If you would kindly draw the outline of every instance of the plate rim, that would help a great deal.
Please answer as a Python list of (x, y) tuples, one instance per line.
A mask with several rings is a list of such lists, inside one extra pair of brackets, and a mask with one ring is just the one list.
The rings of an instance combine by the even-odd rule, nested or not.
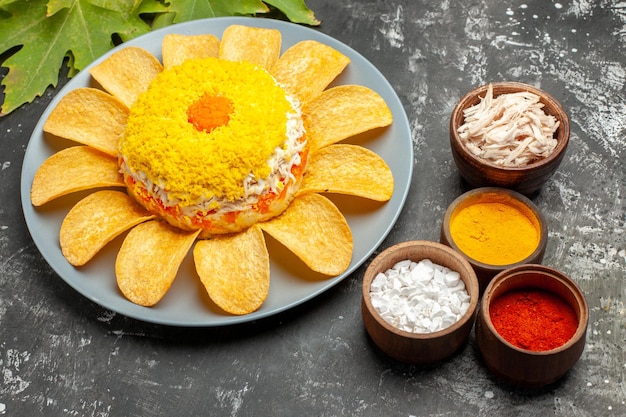
[[(149, 32), (115, 47), (92, 62), (78, 74), (67, 82), (55, 95), (41, 115), (28, 141), (24, 157), (20, 180), (22, 209), (30, 235), (43, 258), (63, 281), (84, 297), (106, 309), (133, 319), (149, 323), (180, 327), (217, 327), (234, 325), (259, 320), (285, 312), (313, 299), (332, 288), (350, 276), (372, 255), (390, 233), (402, 211), (407, 200), (412, 180), (414, 153), (410, 127), (404, 107), (393, 87), (386, 78), (373, 64), (357, 51), (337, 39), (311, 28), (290, 22), (260, 17), (218, 17), (195, 20), (172, 25)], [(220, 32), (224, 29), (210, 30), (209, 26), (213, 24), (225, 27), (235, 24), (279, 29), (284, 37), (284, 28), (305, 34), (308, 38), (322, 41), (368, 65), (367, 72), (373, 74), (394, 100), (393, 107), (393, 123), (408, 134), (408, 148), (403, 150), (408, 157), (409, 165), (400, 168), (405, 172), (401, 189), (394, 186), (394, 198), (398, 199), (394, 211), (385, 228), (368, 250), (361, 254), (358, 259), (353, 258), (347, 270), (335, 277), (329, 277), (324, 285), (297, 300), (267, 311), (257, 311), (241, 316), (234, 316), (224, 313), (223, 320), (203, 320), (185, 321), (151, 317), (151, 307), (140, 308), (137, 312), (128, 310), (122, 306), (106, 303), (80, 285), (66, 278), (63, 269), (45, 248), (42, 239), (50, 239), (50, 235), (42, 238), (35, 229), (33, 216), (39, 216), (30, 201), (31, 172), (34, 168), (27, 165), (37, 135), (43, 135), (42, 130), (45, 120), (58, 101), (71, 90), (80, 87), (74, 80), (82, 73), (87, 73), (89, 69), (120, 49), (148, 42), (159, 43), (164, 35), (170, 33), (196, 34)], [(208, 27), (203, 31), (198, 31), (203, 25)]]

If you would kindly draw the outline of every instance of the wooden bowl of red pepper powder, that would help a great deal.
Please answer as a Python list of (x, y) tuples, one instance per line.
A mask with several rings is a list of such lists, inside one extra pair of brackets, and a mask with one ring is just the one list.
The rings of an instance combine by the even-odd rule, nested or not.
[(529, 199), (523, 195), (514, 191), (497, 187), (483, 187), (466, 192), (454, 200), (446, 210), (442, 223), (440, 241), (464, 255), (473, 267), (477, 275), (482, 293), (495, 275), (514, 266), (532, 263), (541, 263), (546, 249), (548, 236), (547, 223), (539, 208)]
[(495, 276), (486, 289), (481, 300), (475, 329), (478, 346), (487, 368), (500, 379), (513, 385), (532, 388), (546, 386), (559, 380), (580, 358), (585, 345), (588, 320), (588, 307), (584, 296), (578, 285), (563, 273), (551, 267), (535, 264), (529, 264), (511, 268)]

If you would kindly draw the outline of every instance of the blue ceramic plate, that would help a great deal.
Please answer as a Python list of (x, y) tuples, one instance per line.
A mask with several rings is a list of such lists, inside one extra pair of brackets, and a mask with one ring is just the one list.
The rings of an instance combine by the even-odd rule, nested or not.
[[(393, 171), (396, 190), (388, 203), (379, 203), (348, 196), (329, 196), (345, 215), (354, 236), (354, 249), (352, 263), (344, 273), (333, 278), (322, 277), (312, 272), (298, 259), (271, 238), (267, 238), (271, 261), (271, 284), (268, 298), (259, 310), (244, 316), (231, 316), (222, 312), (213, 305), (198, 279), (191, 255), (185, 260), (169, 292), (156, 306), (148, 308), (131, 303), (122, 296), (117, 287), (114, 271), (115, 257), (121, 243), (121, 237), (112, 242), (84, 267), (74, 268), (63, 257), (58, 241), (60, 224), (68, 211), (83, 195), (65, 197), (36, 209), (30, 203), (30, 189), (35, 172), (45, 159), (70, 143), (62, 143), (43, 134), (43, 124), (62, 96), (74, 89), (92, 85), (88, 68), (72, 78), (53, 100), (42, 116), (33, 133), (26, 151), (21, 180), (21, 194), (26, 222), (35, 243), (45, 259), (62, 279), (84, 296), (110, 310), (142, 321), (178, 326), (220, 326), (256, 320), (282, 312), (311, 299), (328, 290), (347, 277), (361, 265), (383, 241), (398, 218), (406, 199), (411, 181), (413, 162), (413, 150), (409, 124), (401, 102), (389, 83), (373, 65), (357, 52), (337, 40), (309, 28), (286, 22), (258, 18), (231, 17), (201, 20), (170, 26), (150, 33), (125, 43), (119, 47), (134, 45), (145, 48), (160, 59), (162, 38), (168, 33), (191, 34), (213, 34), (220, 38), (224, 29), (233, 24), (279, 29), (282, 34), (283, 51), (294, 43), (310, 39), (320, 41), (343, 53), (351, 59), (349, 66), (334, 84), (357, 84), (366, 86), (378, 92), (388, 104), (395, 118), (391, 127), (359, 136), (353, 143), (367, 147), (384, 158)], [(90, 65), (96, 65), (110, 55), (111, 51)]]

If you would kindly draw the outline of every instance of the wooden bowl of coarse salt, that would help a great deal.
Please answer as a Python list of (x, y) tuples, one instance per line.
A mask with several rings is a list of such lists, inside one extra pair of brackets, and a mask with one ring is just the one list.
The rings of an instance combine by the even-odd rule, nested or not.
[(479, 297), (479, 288), (476, 276), (470, 264), (459, 253), (440, 243), (427, 241), (409, 241), (394, 245), (380, 253), (369, 265), (364, 275), (362, 287), (362, 316), (366, 330), (374, 344), (388, 356), (400, 362), (423, 365), (439, 363), (457, 352), (466, 342), (474, 323)]
[(562, 272), (548, 266), (529, 264), (511, 268), (495, 276), (483, 294), (476, 323), (476, 340), (486, 367), (498, 378), (512, 385), (528, 388), (539, 388), (558, 381), (578, 361), (584, 349), (588, 322), (588, 306), (583, 293), (576, 283)]
[(466, 192), (455, 199), (447, 208), (442, 221), (440, 236), (440, 242), (451, 247), (463, 255), (473, 267), (478, 279), (481, 294), (495, 275), (509, 268), (519, 265), (531, 263), (539, 264), (543, 261), (548, 239), (548, 227), (544, 215), (530, 199), (515, 191), (497, 187), (480, 187)]
[(517, 82), (493, 82), (473, 89), (464, 95), (453, 109), (450, 120), (450, 138), (451, 152), (460, 175), (472, 187), (494, 186), (512, 189), (526, 195), (530, 195), (539, 190), (558, 168), (564, 156), (570, 137), (570, 120), (562, 105), (550, 94), (533, 86)]

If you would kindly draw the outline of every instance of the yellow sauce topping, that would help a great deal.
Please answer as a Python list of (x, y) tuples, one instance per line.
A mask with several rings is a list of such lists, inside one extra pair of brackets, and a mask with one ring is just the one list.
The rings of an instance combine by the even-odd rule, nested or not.
[(146, 175), (149, 180), (163, 188), (170, 198), (175, 198), (186, 204), (221, 196), (234, 202), (244, 195), (244, 179), (251, 173), (257, 178), (266, 178), (272, 172), (268, 162), (276, 147), (282, 147), (287, 139), (287, 127), (288, 113), (296, 113), (286, 93), (265, 69), (246, 62), (234, 62), (212, 58), (191, 60), (161, 73), (131, 107), (126, 129), (120, 141), (120, 154), (131, 171)]

